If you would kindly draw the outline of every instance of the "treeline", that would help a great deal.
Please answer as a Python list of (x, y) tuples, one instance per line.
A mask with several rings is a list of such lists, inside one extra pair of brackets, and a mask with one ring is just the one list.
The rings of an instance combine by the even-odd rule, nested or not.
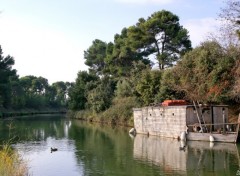
[(50, 85), (49, 84), (47, 79), (42, 77), (30, 76), (25, 76), (20, 78), (17, 74), (17, 70), (13, 69), (12, 67), (14, 64), (14, 58), (8, 55), (4, 58), (2, 50), (0, 46), (0, 109), (3, 113), (3, 111), (8, 112), (12, 110), (31, 109), (39, 110), (43, 110), (47, 108), (60, 109), (65, 108), (66, 110), (67, 104), (67, 99), (68, 101), (67, 93), (71, 86), (71, 83), (67, 82), (57, 82)]
[(114, 35), (114, 41), (108, 43), (95, 38), (92, 44), (84, 53), (85, 64), (90, 67), (88, 71), (79, 71), (77, 78), (74, 83), (57, 82), (49, 85), (47, 79), (41, 77), (29, 76), (19, 78), (12, 66), (15, 60), (10, 56), (4, 57), (1, 50), (0, 55), (0, 107), (20, 109), (22, 108), (67, 107), (70, 115), (79, 118), (94, 121), (101, 121), (111, 123), (120, 123), (127, 124), (132, 123), (132, 108), (145, 106), (158, 103), (168, 99), (184, 99), (189, 101), (197, 100), (202, 103), (223, 104), (227, 104), (234, 109), (236, 114), (240, 111), (239, 107), (240, 99), (240, 61), (239, 28), (240, 26), (238, 14), (240, 10), (240, 3), (237, 1), (229, 1), (226, 8), (223, 9), (219, 18), (229, 22), (227, 27), (223, 26), (216, 33), (220, 31), (218, 35), (213, 35), (207, 40), (196, 47), (192, 48), (188, 32), (184, 27), (180, 25), (178, 16), (166, 10), (159, 11), (154, 13), (146, 19), (140, 18), (135, 25), (122, 29), (121, 34)]
[[(179, 24), (179, 17), (168, 11), (163, 10), (152, 14), (152, 15), (146, 19), (140, 18), (136, 24), (127, 28), (123, 28), (121, 34), (114, 35), (114, 42), (107, 43), (98, 39), (94, 40), (92, 44), (84, 53), (85, 64), (89, 66), (89, 71), (80, 71), (74, 84), (69, 94), (69, 108), (75, 111), (73, 115), (77, 118), (116, 123), (131, 123), (132, 107), (139, 107), (161, 102), (166, 99), (174, 99), (197, 100), (203, 103), (207, 103), (237, 105), (239, 112), (240, 80), (240, 55), (239, 40), (237, 37), (239, 26), (238, 16), (229, 20), (232, 25), (231, 31), (228, 30), (228, 34), (234, 34), (236, 42), (223, 40), (217, 37), (210, 38), (193, 49), (189, 38), (188, 31)], [(239, 3), (227, 3), (228, 7), (222, 11), (224, 18), (228, 19), (226, 14), (232, 10), (228, 8), (233, 6), (240, 10)], [(222, 27), (221, 35), (227, 31)]]

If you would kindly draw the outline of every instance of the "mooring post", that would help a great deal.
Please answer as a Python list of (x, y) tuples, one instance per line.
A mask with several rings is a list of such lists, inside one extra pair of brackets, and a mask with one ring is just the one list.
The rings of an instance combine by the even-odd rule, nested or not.
[(223, 120), (223, 133), (225, 134), (226, 131), (225, 126), (226, 121), (225, 120), (225, 108), (222, 108), (222, 112)]

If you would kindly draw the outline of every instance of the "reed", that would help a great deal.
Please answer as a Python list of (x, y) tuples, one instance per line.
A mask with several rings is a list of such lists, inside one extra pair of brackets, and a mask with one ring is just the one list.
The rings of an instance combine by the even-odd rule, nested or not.
[(12, 148), (10, 144), (2, 144), (4, 145), (0, 146), (0, 175), (3, 176), (25, 176), (29, 175), (28, 172), (27, 162), (23, 160), (21, 156), (17, 151)]

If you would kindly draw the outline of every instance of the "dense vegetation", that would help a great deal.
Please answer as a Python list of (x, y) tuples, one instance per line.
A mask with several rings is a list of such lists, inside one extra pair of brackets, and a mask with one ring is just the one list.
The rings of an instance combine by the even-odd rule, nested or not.
[(70, 83), (66, 82), (56, 82), (49, 86), (47, 78), (32, 76), (27, 76), (19, 78), (16, 70), (11, 67), (14, 65), (14, 58), (8, 55), (9, 56), (4, 57), (2, 50), (0, 46), (0, 110), (3, 111), (17, 110), (26, 109), (32, 109), (39, 110), (48, 108), (57, 109), (66, 108), (67, 102), (67, 92), (71, 85)]
[[(88, 72), (84, 71), (80, 71), (76, 80), (69, 94), (69, 101), (70, 109), (74, 110), (77, 118), (115, 123), (131, 123), (132, 107), (139, 107), (161, 102), (166, 99), (184, 99), (190, 101), (197, 100), (203, 103), (227, 104), (235, 109), (233, 115), (239, 114), (240, 76), (240, 55), (239, 40), (238, 36), (239, 32), (239, 19), (238, 15), (234, 15), (236, 10), (239, 15), (240, 5), (237, 1), (235, 2), (228, 2), (226, 7), (220, 15), (220, 19), (223, 19), (233, 26), (230, 31), (224, 26), (222, 26), (218, 35), (214, 34), (207, 40), (196, 47), (192, 48), (189, 38), (188, 31), (179, 24), (179, 18), (170, 12), (164, 10), (154, 13), (146, 19), (140, 18), (136, 24), (127, 28), (123, 28), (120, 34), (114, 35), (114, 42), (107, 43), (98, 39), (94, 40), (91, 45), (84, 53), (85, 64), (89, 66)], [(226, 35), (235, 37), (225, 40)]]
[(227, 27), (223, 25), (220, 29), (220, 34), (214, 34), (207, 40), (196, 47), (192, 48), (188, 33), (184, 27), (180, 25), (178, 16), (166, 10), (159, 11), (154, 13), (146, 19), (140, 18), (136, 24), (122, 29), (121, 33), (114, 36), (114, 41), (108, 43), (95, 38), (92, 44), (84, 53), (85, 64), (90, 67), (88, 71), (79, 71), (76, 81), (72, 83), (57, 82), (49, 85), (47, 79), (41, 77), (29, 76), (19, 78), (12, 66), (15, 60), (10, 56), (4, 57), (2, 51), (0, 56), (0, 107), (17, 109), (28, 108), (55, 107), (53, 108), (66, 107), (71, 110), (70, 113), (77, 118), (114, 123), (131, 123), (132, 107), (139, 107), (161, 102), (166, 99), (185, 99), (189, 101), (197, 100), (203, 103), (226, 104), (233, 106), (234, 104), (235, 114), (239, 113), (240, 91), (240, 81), (239, 15), (240, 5), (238, 1), (229, 1), (226, 8), (223, 8), (219, 18), (228, 22)]

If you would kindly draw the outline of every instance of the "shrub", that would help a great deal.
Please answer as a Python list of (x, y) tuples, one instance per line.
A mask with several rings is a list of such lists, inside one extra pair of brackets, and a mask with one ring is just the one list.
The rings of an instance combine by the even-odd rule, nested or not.
[(28, 175), (28, 171), (27, 164), (21, 157), (19, 154), (19, 153), (12, 149), (10, 145), (9, 144), (5, 144), (1, 147), (0, 152), (0, 175), (3, 176), (23, 176)]
[(123, 98), (115, 98), (113, 101), (113, 105), (107, 110), (101, 114), (100, 118), (104, 121), (109, 123), (113, 123), (127, 125), (133, 125), (133, 110), (131, 110), (135, 107), (138, 107), (139, 105), (138, 101), (133, 97), (125, 97)]

